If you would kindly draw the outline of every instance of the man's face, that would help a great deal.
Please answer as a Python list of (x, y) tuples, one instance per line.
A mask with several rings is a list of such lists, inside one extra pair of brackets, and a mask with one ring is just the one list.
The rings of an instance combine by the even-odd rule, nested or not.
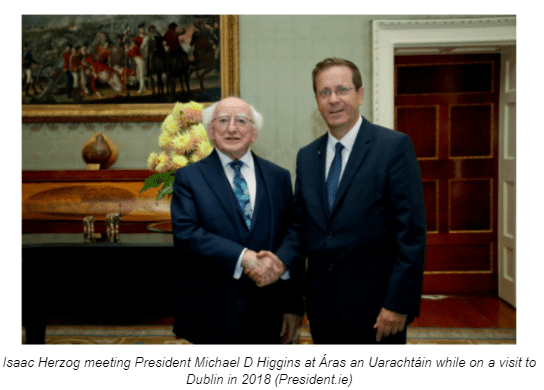
[(234, 97), (222, 100), (217, 106), (214, 115), (214, 119), (208, 127), (209, 136), (219, 150), (235, 160), (241, 158), (247, 151), (251, 143), (257, 139), (258, 133), (257, 129), (254, 127), (252, 114), (249, 105), (242, 100)]
[[(352, 79), (352, 71), (346, 66), (333, 66), (320, 72), (316, 78), (316, 97), (318, 108), (323, 118), (327, 124), (332, 134), (340, 138), (348, 132), (355, 124), (359, 118), (359, 107), (362, 103), (364, 94), (363, 86), (356, 91)], [(342, 88), (350, 89), (345, 96), (341, 96), (335, 92)], [(331, 92), (326, 96), (320, 95), (321, 92), (327, 90)]]

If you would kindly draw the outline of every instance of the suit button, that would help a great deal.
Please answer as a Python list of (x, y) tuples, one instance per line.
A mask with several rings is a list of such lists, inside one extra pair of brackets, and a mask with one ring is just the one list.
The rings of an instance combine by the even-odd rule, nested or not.
[(329, 232), (328, 239), (332, 239), (334, 235), (333, 235), (332, 231), (330, 234)]
[(329, 267), (329, 271), (332, 271), (333, 269), (333, 265), (332, 263)]

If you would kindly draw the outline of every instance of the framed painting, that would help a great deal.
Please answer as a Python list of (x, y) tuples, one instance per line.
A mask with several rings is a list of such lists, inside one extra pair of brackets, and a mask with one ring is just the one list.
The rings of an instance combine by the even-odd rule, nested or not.
[(22, 15), (22, 123), (49, 122), (81, 122), (162, 121), (171, 111), (172, 103), (192, 101), (206, 103), (239, 93), (238, 17), (230, 15)]

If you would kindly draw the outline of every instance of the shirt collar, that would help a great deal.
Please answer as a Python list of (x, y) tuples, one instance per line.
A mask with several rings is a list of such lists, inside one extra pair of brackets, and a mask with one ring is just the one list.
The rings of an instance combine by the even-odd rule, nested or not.
[(352, 149), (359, 131), (363, 119), (361, 115), (355, 125), (344, 135), (340, 141), (333, 137), (329, 129), (328, 132), (329, 136), (328, 137), (328, 148), (334, 150), (336, 143), (339, 142), (349, 151)]
[[(241, 161), (252, 169), (254, 169), (254, 162), (252, 154), (249, 148), (245, 155), (240, 158), (239, 161)], [(217, 148), (215, 148), (219, 156), (222, 166), (225, 167), (231, 162), (234, 161), (234, 160), (222, 152)]]

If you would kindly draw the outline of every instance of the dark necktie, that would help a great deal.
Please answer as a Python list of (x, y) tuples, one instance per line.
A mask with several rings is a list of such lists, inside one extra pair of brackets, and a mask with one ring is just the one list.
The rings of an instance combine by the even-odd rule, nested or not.
[(335, 146), (336, 150), (335, 155), (331, 164), (327, 181), (327, 195), (329, 206), (330, 211), (334, 203), (335, 197), (339, 182), (342, 166), (342, 152), (343, 146), (339, 141)]
[(234, 187), (234, 192), (238, 201), (243, 212), (245, 221), (249, 229), (250, 228), (251, 222), (251, 216), (252, 212), (251, 208), (250, 197), (248, 188), (247, 183), (241, 173), (241, 168), (244, 162), (238, 161), (232, 161), (229, 165), (231, 166), (235, 173), (233, 181)]

